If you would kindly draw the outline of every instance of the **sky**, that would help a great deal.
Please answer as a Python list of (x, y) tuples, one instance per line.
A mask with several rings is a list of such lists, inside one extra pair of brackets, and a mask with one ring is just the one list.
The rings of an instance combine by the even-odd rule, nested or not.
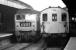
[(63, 2), (62, 0), (19, 0), (21, 1), (28, 4), (34, 8), (34, 9), (38, 11), (42, 11), (44, 9), (50, 7), (48, 6), (55, 7), (59, 6), (63, 8), (63, 7), (67, 7), (66, 6)]

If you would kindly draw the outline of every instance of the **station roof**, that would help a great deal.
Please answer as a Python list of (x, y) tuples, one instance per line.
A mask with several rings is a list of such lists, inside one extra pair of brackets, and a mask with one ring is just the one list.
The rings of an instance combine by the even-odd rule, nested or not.
[(15, 8), (20, 9), (24, 9), (28, 8), (33, 9), (31, 6), (23, 2), (16, 0), (18, 1), (14, 0), (0, 0), (0, 4), (3, 5), (4, 5)]
[(75, 14), (76, 12), (76, 8), (75, 4), (76, 6), (76, 1), (74, 0), (62, 0), (66, 5), (68, 7), (70, 14)]
[(17, 10), (22, 9), (27, 9), (25, 8), (33, 9), (31, 6), (25, 3), (18, 0), (0, 0), (0, 13), (3, 14), (5, 15), (3, 16), (7, 16), (14, 15), (15, 14)]

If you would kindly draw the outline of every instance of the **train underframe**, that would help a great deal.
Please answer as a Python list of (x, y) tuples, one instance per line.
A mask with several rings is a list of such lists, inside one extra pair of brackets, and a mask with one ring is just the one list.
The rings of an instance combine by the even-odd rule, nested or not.
[(40, 33), (38, 32), (40, 31), (15, 31), (15, 35), (18, 42), (22, 42), (20, 41), (27, 42), (34, 42), (38, 41), (41, 37)]
[(68, 41), (70, 36), (69, 37), (69, 33), (50, 33), (52, 34), (48, 33), (44, 33), (41, 35), (45, 38), (45, 42), (46, 41), (48, 46), (56, 47), (54, 46), (59, 47), (60, 47), (64, 48)]
[(69, 33), (42, 33), (43, 38), (44, 37), (48, 37), (49, 36), (53, 38), (58, 37), (67, 38), (65, 37), (69, 36)]

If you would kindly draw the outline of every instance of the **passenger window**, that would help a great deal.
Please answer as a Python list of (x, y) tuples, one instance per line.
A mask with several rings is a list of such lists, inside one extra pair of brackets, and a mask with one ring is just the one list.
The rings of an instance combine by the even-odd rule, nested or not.
[(66, 21), (67, 14), (66, 13), (62, 13), (62, 21)]
[(47, 21), (47, 14), (45, 14), (47, 13), (43, 14), (43, 21)]
[(52, 14), (52, 21), (57, 21), (57, 14)]

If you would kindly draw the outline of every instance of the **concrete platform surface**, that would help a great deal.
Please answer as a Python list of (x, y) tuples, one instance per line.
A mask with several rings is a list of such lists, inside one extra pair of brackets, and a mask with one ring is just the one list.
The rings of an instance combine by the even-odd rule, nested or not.
[(5, 37), (13, 35), (12, 33), (0, 33), (0, 38), (3, 37)]
[(70, 37), (70, 38), (65, 48), (63, 49), (66, 50), (76, 50), (76, 37)]

